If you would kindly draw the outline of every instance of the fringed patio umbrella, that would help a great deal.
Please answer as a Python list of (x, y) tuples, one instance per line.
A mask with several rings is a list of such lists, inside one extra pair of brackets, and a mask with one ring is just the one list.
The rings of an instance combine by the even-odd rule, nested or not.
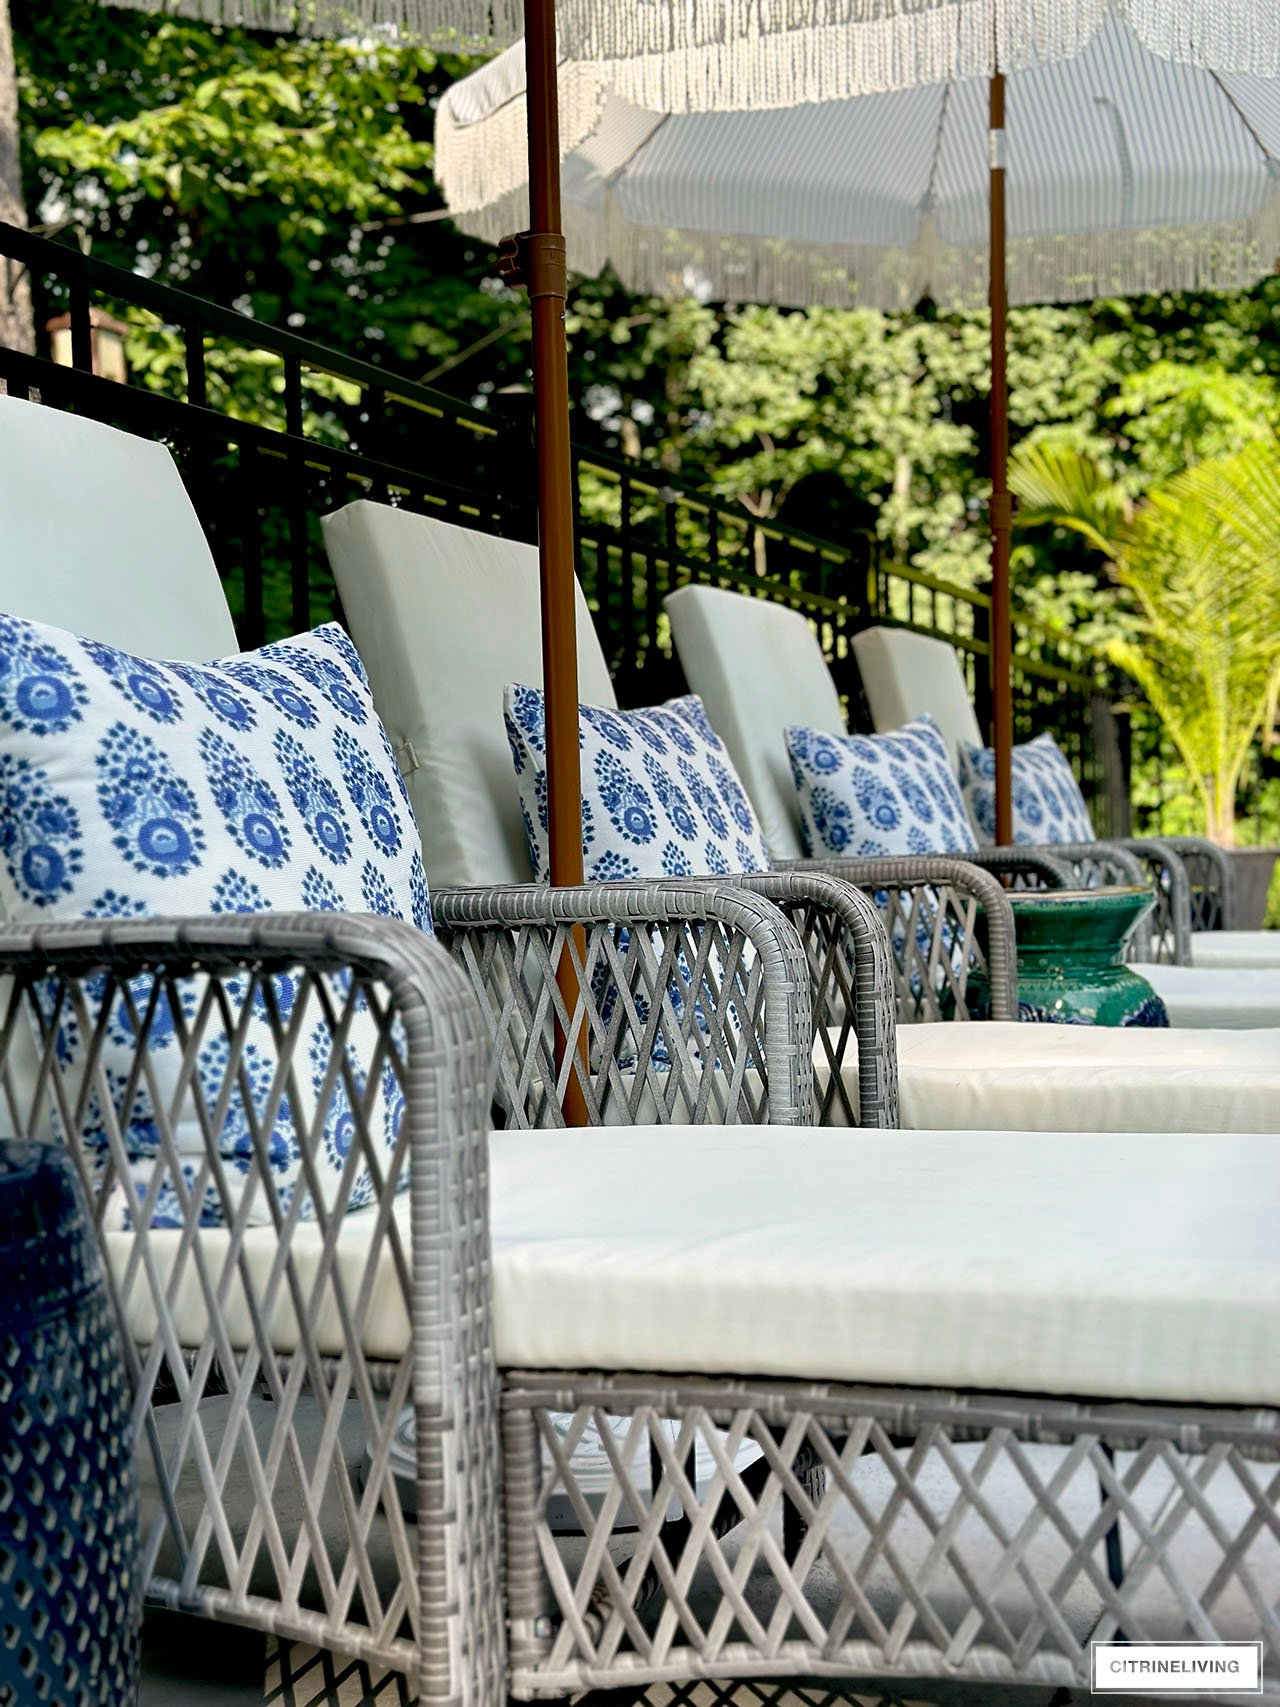
[[(717, 72), (710, 47), (702, 50), (703, 82), (685, 83), (691, 58), (672, 54), (650, 91), (710, 107), (825, 95), (846, 79), (857, 88), (901, 81), (913, 63), (929, 74), (951, 67), (948, 80), (767, 111), (685, 113), (641, 106), (618, 93), (659, 67), (562, 63), (566, 227), (572, 266), (591, 273), (611, 262), (631, 288), (678, 297), (695, 284), (719, 299), (909, 308), (926, 292), (948, 308), (991, 303), (992, 671), (1000, 840), (1009, 840), (1011, 724), (1006, 302), (1064, 301), (1166, 289), (1246, 287), (1272, 270), (1280, 247), (1280, 78), (1276, 78), (1280, 5), (1221, 0), (1212, 17), (1192, 0), (1152, 6), (1024, 0), (972, 5), (945, 7), (903, 12), (897, 58), (881, 26), (850, 24), (723, 43)], [(437, 124), (437, 169), (448, 201), (463, 228), (490, 239), (524, 214), (525, 178), (516, 141), (523, 126), (521, 49), (517, 46), (446, 94)], [(989, 77), (995, 29), (1006, 70)], [(835, 17), (839, 0), (794, 7)], [(727, 0), (726, 31), (738, 10)]]

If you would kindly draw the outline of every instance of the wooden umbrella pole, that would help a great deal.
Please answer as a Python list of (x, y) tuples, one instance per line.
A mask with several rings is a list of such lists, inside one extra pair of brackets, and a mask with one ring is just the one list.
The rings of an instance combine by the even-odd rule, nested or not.
[[(565, 242), (562, 229), (555, 0), (525, 0), (530, 209), (530, 229), (515, 245), (531, 301), (547, 779), (550, 882), (556, 887), (582, 884), (584, 877), (582, 838), (572, 472), (565, 320), (567, 289)], [(577, 1075), (570, 1073), (563, 1109), (569, 1125), (586, 1125), (587, 1111)], [(566, 944), (557, 979), (570, 1014), (578, 1004), (579, 984)], [(562, 1069), (570, 1045), (558, 1026), (556, 1059)], [(582, 931), (570, 933), (581, 957), (586, 947)], [(580, 1037), (574, 1039), (579, 1055), (585, 1054)]]
[(990, 620), (991, 701), (993, 709), (992, 737), (995, 761), (995, 831), (997, 844), (1006, 845), (1012, 841), (1012, 639), (1010, 573), (1012, 508), (1008, 485), (1008, 445), (1007, 310), (1005, 163), (1005, 78), (998, 71), (990, 80), (990, 295), (991, 331), (990, 414), (992, 589)]

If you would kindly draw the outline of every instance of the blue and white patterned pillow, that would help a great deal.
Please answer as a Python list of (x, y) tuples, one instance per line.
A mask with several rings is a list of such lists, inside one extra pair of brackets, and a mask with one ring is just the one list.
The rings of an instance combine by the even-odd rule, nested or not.
[[(11, 919), (131, 917), (306, 909), (373, 912), (431, 928), (427, 884), (409, 803), (355, 648), (338, 625), (203, 666), (144, 660), (52, 627), (3, 616), (0, 623), (0, 899)], [(312, 995), (297, 1067), (300, 1109), (280, 1108), (269, 1147), (277, 1187), (287, 1205), (302, 1173), (296, 1131), (308, 1129), (322, 1098), (328, 1103), (317, 1167), (322, 1187), (337, 1186), (354, 1125), (345, 1084), (325, 1086), (329, 1036)], [(262, 1124), (277, 1057), (262, 996), (243, 1036), (243, 1088), (234, 1092), (219, 1147), (232, 1182), (250, 1173), (250, 1112)], [(149, 1093), (140, 1085), (127, 1108), (118, 1107), (139, 1195), (150, 1179), (158, 1142)], [(122, 1105), (135, 1052), (125, 1004), (109, 1019), (103, 1071)], [(172, 1022), (150, 1032), (151, 1069), (171, 1106), (179, 1094), (180, 1051)], [(182, 1092), (176, 1134), (188, 1188), (204, 1155), (194, 1095)], [(394, 1146), (404, 1098), (388, 1067), (370, 1110), (370, 1129)], [(362, 1095), (377, 1032), (366, 1008), (353, 1021), (346, 1050), (354, 1088)], [(225, 1079), (227, 1038), (221, 1025), (199, 1057), (204, 1093), (215, 1098)], [(156, 1225), (180, 1220), (179, 1198), (168, 1180), (153, 1207)], [(94, 1103), (81, 1137), (105, 1157), (105, 1113)], [(273, 983), (281, 1019), (287, 1024), (296, 996), (290, 979)], [(370, 1200), (374, 1191), (365, 1169), (350, 1192), (353, 1207)], [(82, 1056), (69, 1020), (60, 1041), (70, 1067)], [(212, 1189), (201, 1209), (209, 1224), (223, 1219)], [(259, 1189), (250, 1218), (270, 1219)]]
[(975, 851), (976, 845), (940, 730), (931, 718), (924, 715), (892, 733), (868, 736), (838, 736), (800, 727), (787, 728), (785, 735), (799, 802), (804, 839), (810, 855), (867, 858), (891, 855), (960, 854)]
[[(698, 696), (688, 695), (653, 709), (623, 711), (582, 705), (580, 709), (583, 844), (587, 882), (767, 871), (771, 865), (758, 822), (726, 749), (714, 731)], [(547, 802), (544, 699), (542, 690), (515, 684), (504, 691), (504, 714), (516, 772), (534, 876), (543, 879), (548, 865)]]
[[(1012, 820), (1014, 844), (1023, 845), (1087, 842), (1096, 838), (1084, 798), (1068, 762), (1051, 734), (1045, 733), (1012, 749)], [(963, 742), (959, 750), (960, 782), (968, 812), (983, 845), (993, 845), (995, 829), (995, 750)]]

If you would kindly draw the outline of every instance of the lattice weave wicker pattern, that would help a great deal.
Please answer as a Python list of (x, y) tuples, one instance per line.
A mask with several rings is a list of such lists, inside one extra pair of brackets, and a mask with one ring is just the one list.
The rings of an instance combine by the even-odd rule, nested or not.
[[(498, 1699), (505, 1667), (499, 1576), (497, 1394), (490, 1325), (487, 1148), (491, 1083), (483, 1021), (456, 966), (412, 927), (331, 915), (5, 928), (0, 971), (12, 973), (0, 1039), (7, 1118), (21, 1136), (48, 1138), (48, 1101), (61, 1131), (75, 1131), (91, 1097), (108, 1109), (106, 1155), (96, 1160), (72, 1145), (109, 1263), (111, 1305), (125, 1328), (143, 1487), (143, 1573), (150, 1599), (392, 1665), (415, 1679), (424, 1701)], [(168, 1184), (180, 1208), (178, 1225), (114, 1232), (132, 1157), (120, 1113), (130, 1094), (109, 1084), (98, 1053), (68, 1072), (58, 1050), (62, 1019), (73, 1013), (81, 1037), (100, 1040), (108, 1017), (126, 1013), (142, 1035), (160, 1010), (173, 1016), (190, 1081), (202, 1049), (227, 1046), (226, 1084), (212, 1107), (199, 1102), (202, 1154), (180, 1152), (175, 1107), (153, 1085), (156, 1118), (148, 1202)], [(351, 1116), (339, 1186), (326, 1197), (317, 1168), (326, 1137), (323, 1108), (300, 1137), (316, 1217), (302, 1220), (303, 1191), (285, 1201), (271, 1166), (276, 1124), (299, 1105), (299, 1077), (314, 1072), (345, 1089)], [(403, 1518), (387, 1458), (397, 1418), (407, 1405), (416, 1414), (418, 1505), (438, 1520), (413, 1526)], [(252, 1012), (271, 1017), (277, 1060), (269, 1089), (252, 1085), (242, 1046)], [(243, 1174), (218, 1151), (229, 1086), (240, 1084), (249, 1142)], [(389, 1147), (383, 1120), (372, 1117), (385, 1073), (404, 1093), (403, 1115)], [(301, 1014), (328, 1017), (329, 1058), (303, 1060)], [(357, 1024), (373, 1054), (359, 1071), (348, 1044)], [(372, 1200), (352, 1211), (351, 1188), (363, 1172), (373, 1181)], [(289, 984), (294, 1020), (282, 1022), (278, 997)], [(39, 1058), (31, 1059), (31, 1012), (38, 1012)], [(146, 1049), (137, 1051), (135, 1075), (152, 1074)], [(223, 1225), (208, 1226), (213, 1202)]]
[[(829, 979), (813, 985), (803, 946), (782, 915), (812, 893), (803, 884), (769, 879), (732, 879), (714, 884), (622, 883), (550, 891), (521, 887), (436, 892), (432, 900), (440, 936), (463, 965), (489, 1019), (497, 1069), (497, 1100), (505, 1123), (523, 1127), (558, 1125), (570, 1075), (578, 1079), (591, 1123), (756, 1122), (805, 1125), (814, 1119), (812, 1045), (829, 1006)], [(840, 885), (828, 885), (831, 923), (848, 987), (859, 987), (839, 1048), (859, 1063), (859, 1111), (851, 1110), (842, 1079), (831, 1095), (844, 1098), (845, 1117), (875, 1125), (896, 1125), (896, 1071), (886, 970), (871, 911)], [(572, 1009), (554, 976), (564, 960), (573, 968), (575, 992)], [(576, 1051), (556, 1051), (556, 1026), (581, 1044)]]
[(898, 1023), (918, 1023), (975, 1017), (969, 1005), (969, 980), (976, 969), (990, 982), (990, 1018), (1009, 1021), (1017, 1017), (1015, 932), (1012, 912), (1002, 885), (995, 877), (968, 861), (941, 857), (914, 856), (905, 858), (807, 860), (784, 869), (788, 877), (815, 872), (857, 887), (875, 902), (890, 949), (884, 968), (895, 994)]
[[(691, 1382), (527, 1374), (509, 1376), (503, 1402), (508, 1475), (508, 1539), (516, 1679), (527, 1694), (624, 1680), (843, 1675), (1088, 1685), (1089, 1640), (1263, 1639), (1271, 1670), (1280, 1656), (1280, 1417), (1046, 1402), (767, 1383)], [(632, 1435), (613, 1454), (615, 1487), (595, 1509), (576, 1485), (567, 1444), (587, 1422), (610, 1415), (628, 1418)], [(547, 1500), (573, 1499), (586, 1539), (572, 1561), (552, 1545), (543, 1519)], [(610, 1521), (621, 1505), (648, 1515), (621, 1558), (607, 1544)], [(714, 1454), (717, 1473), (699, 1499), (687, 1470), (695, 1440)], [(794, 1468), (807, 1452), (825, 1472), (817, 1498)], [(734, 1468), (744, 1442), (760, 1449), (760, 1476)], [(647, 1438), (651, 1474), (636, 1475), (633, 1447)], [(549, 1424), (552, 1411), (576, 1413), (564, 1439)], [(663, 1522), (672, 1497), (685, 1511), (682, 1524)], [(675, 1442), (658, 1422), (678, 1420)]]

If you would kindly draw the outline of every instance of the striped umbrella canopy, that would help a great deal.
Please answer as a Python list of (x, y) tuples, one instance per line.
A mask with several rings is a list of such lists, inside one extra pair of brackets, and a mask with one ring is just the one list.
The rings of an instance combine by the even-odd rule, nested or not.
[[(592, 66), (561, 66), (561, 121), (569, 135), (588, 130), (564, 162), (562, 180), (569, 263), (590, 276), (611, 264), (629, 289), (669, 297), (700, 291), (714, 299), (909, 310), (926, 294), (948, 309), (986, 305), (990, 284), (987, 83), (976, 78), (776, 111), (665, 115), (619, 98)], [(1007, 291), (1010, 302), (1075, 301), (1160, 290), (1246, 287), (1271, 271), (1280, 252), (1280, 80), (1201, 70), (1152, 55), (1128, 24), (1112, 16), (1075, 58), (1007, 76)], [(462, 229), (493, 242), (526, 217), (521, 46), (448, 90), (437, 117), (437, 176)]]
[[(946, 308), (991, 304), (992, 666), (998, 840), (1010, 836), (1012, 717), (1005, 309), (1008, 302), (1065, 301), (1163, 290), (1244, 287), (1271, 272), (1280, 253), (1280, 77), (1204, 66), (1153, 52), (1130, 7), (1100, 7), (1095, 27), (1073, 57), (1042, 56), (1022, 69), (764, 111), (663, 112), (619, 95), (601, 67), (567, 60), (560, 67), (561, 108), (569, 151), (562, 172), (570, 265), (593, 274), (610, 262), (629, 287), (651, 294), (908, 310), (926, 293)], [(523, 215), (524, 182), (517, 139), (522, 127), (523, 63), (519, 45), (447, 92), (437, 119), (437, 175), (460, 226), (489, 239)], [(1220, 0), (1224, 20), (1249, 13), (1252, 0)]]

